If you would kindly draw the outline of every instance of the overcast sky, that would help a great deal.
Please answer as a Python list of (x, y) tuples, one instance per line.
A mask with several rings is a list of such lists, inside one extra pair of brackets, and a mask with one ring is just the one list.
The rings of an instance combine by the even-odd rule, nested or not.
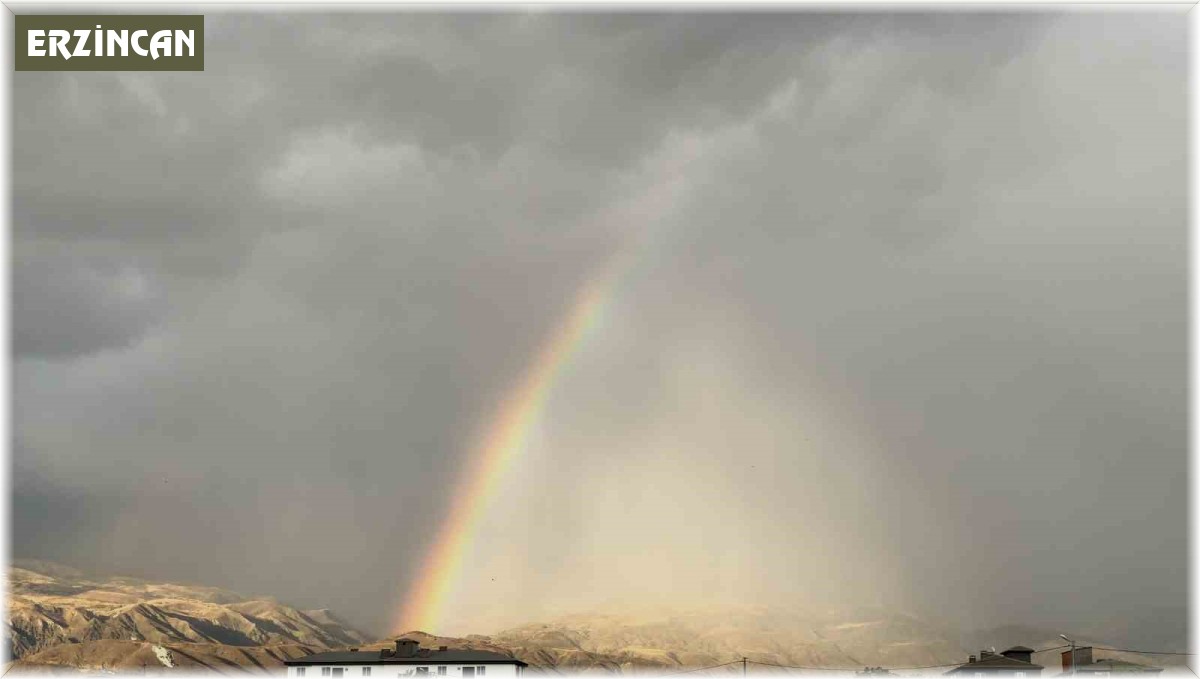
[(530, 447), (509, 475), (475, 542), (447, 632), (468, 633), (625, 597), (699, 603), (711, 599), (887, 606), (978, 627), (1011, 622), (1088, 628), (1112, 620), (1154, 620), (1164, 639), (1177, 640), (1187, 605), (1186, 33), (1183, 13), (763, 14), (231, 14), (207, 10), (204, 73), (13, 73), (14, 553), (103, 570), (222, 586), (334, 611), (381, 635), (449, 506), (473, 436), (566, 312), (578, 288), (620, 252), (634, 253), (602, 316), (553, 390)]

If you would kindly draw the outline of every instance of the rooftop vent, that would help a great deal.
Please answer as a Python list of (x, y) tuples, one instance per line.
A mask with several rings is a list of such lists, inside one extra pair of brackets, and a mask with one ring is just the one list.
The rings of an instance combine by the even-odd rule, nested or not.
[(419, 647), (419, 642), (412, 639), (399, 639), (395, 641), (396, 647), (395, 653), (396, 657), (412, 658), (417, 656)]

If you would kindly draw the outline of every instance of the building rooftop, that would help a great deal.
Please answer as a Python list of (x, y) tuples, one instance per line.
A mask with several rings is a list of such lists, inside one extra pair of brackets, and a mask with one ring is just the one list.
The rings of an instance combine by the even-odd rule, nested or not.
[[(973, 662), (965, 663), (946, 672), (946, 674), (953, 674), (963, 672), (971, 672), (985, 670), (1013, 669), (1040, 670), (1045, 669), (1040, 665), (1009, 657), (999, 654), (988, 654)], [(1014, 648), (1009, 650), (1018, 650)]]
[(318, 653), (286, 661), (286, 665), (385, 664), (408, 665), (468, 664), (495, 664), (500, 663), (527, 666), (527, 664), (510, 656), (489, 651), (462, 649), (436, 650), (422, 649), (414, 656), (383, 655), (380, 650), (362, 651), (334, 651)]

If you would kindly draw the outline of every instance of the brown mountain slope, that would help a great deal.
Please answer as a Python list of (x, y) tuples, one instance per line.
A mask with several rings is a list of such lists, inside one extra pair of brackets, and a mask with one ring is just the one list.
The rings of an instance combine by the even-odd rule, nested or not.
[[(759, 671), (770, 670), (772, 665), (860, 669), (867, 665), (916, 666), (956, 663), (966, 658), (967, 652), (930, 623), (908, 616), (871, 612), (816, 613), (789, 608), (744, 607), (578, 614), (508, 629), (492, 635), (472, 635), (464, 639), (431, 636), (420, 631), (405, 634), (419, 639), (423, 646), (444, 646), (506, 652), (541, 670), (555, 672), (590, 671), (632, 673), (703, 667), (739, 661), (743, 656), (763, 664), (753, 666)], [(364, 647), (375, 649), (391, 644), (382, 640)], [(740, 664), (727, 671), (740, 672)]]
[[(1007, 627), (966, 635), (952, 635), (917, 617), (875, 610), (821, 611), (783, 607), (724, 607), (669, 609), (620, 606), (609, 612), (578, 614), (511, 628), (491, 635), (450, 638), (410, 632), (423, 646), (479, 649), (509, 654), (529, 663), (532, 669), (555, 673), (579, 672), (626, 673), (676, 671), (739, 662), (715, 673), (739, 673), (742, 656), (761, 664), (750, 666), (761, 672), (782, 671), (772, 665), (857, 669), (867, 666), (910, 667), (957, 664), (981, 648), (1022, 644), (1041, 649), (1056, 645), (1051, 633), (1034, 628)], [(376, 649), (392, 645), (392, 638), (372, 643), (327, 611), (301, 611), (270, 600), (246, 598), (227, 590), (148, 582), (126, 578), (94, 578), (60, 566), (28, 563), (10, 569), (10, 645), (21, 670), (59, 671), (69, 667), (93, 670), (175, 667), (227, 671), (279, 668), (285, 658), (336, 648)], [(1115, 657), (1162, 666), (1166, 658), (1097, 652), (1097, 657)], [(1036, 656), (1053, 674), (1060, 669), (1056, 653)]]
[(489, 642), (508, 649), (527, 662), (577, 669), (619, 668), (625, 670), (699, 667), (737, 661), (743, 657), (769, 665), (858, 668), (868, 665), (911, 666), (951, 663), (965, 657), (965, 652), (936, 627), (915, 617), (874, 612), (818, 613), (793, 609), (743, 606), (639, 613), (571, 615), (553, 621), (516, 627), (488, 637)]
[(160, 644), (123, 640), (105, 639), (57, 645), (27, 656), (12, 664), (13, 674), (63, 674), (129, 672), (150, 674), (171, 671), (212, 671), (222, 674), (279, 673), (285, 660), (324, 650), (323, 648), (294, 644), (272, 646), (238, 647), (215, 644), (174, 643)]
[[(673, 672), (732, 663), (708, 675), (741, 674), (740, 658), (747, 657), (755, 674), (788, 674), (797, 671), (775, 666), (859, 669), (868, 666), (927, 669), (904, 671), (900, 674), (939, 675), (981, 649), (994, 645), (1000, 650), (1015, 645), (1029, 645), (1037, 649), (1052, 648), (1058, 644), (1035, 628), (999, 628), (970, 635), (970, 647), (951, 640), (937, 627), (916, 617), (867, 611), (828, 614), (760, 608), (723, 608), (681, 612), (569, 615), (547, 622), (520, 626), (491, 635), (472, 635), (460, 639), (410, 632), (402, 636), (417, 638), (424, 647), (446, 646), (509, 653), (541, 672), (558, 673), (596, 672), (629, 674)], [(1113, 658), (1162, 667), (1176, 666), (1182, 660), (1096, 650), (1095, 658)], [(1061, 672), (1058, 650), (1036, 654), (1034, 660), (1046, 667), (1045, 677)], [(362, 646), (374, 650), (392, 645), (391, 639)]]
[(9, 606), (7, 618), (10, 657), (18, 659), (61, 644), (103, 640), (119, 640), (157, 644), (190, 643), (243, 647), (291, 644), (320, 648), (341, 647), (363, 641), (366, 637), (327, 611), (302, 611), (271, 600), (249, 599), (229, 591), (212, 588), (148, 582), (130, 578), (90, 578), (72, 569), (42, 562), (24, 563), (9, 569)]

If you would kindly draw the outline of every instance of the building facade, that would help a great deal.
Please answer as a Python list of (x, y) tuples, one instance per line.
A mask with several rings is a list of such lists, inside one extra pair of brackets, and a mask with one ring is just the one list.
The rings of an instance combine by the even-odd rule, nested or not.
[(306, 679), (358, 679), (365, 676), (374, 679), (394, 679), (398, 677), (410, 677), (458, 679), (468, 678), (505, 679), (521, 675), (527, 664), (509, 656), (494, 652), (462, 649), (451, 650), (444, 646), (437, 649), (421, 649), (417, 641), (410, 639), (398, 639), (394, 649), (363, 651), (357, 650), (324, 652), (286, 661), (288, 677), (302, 677)]

